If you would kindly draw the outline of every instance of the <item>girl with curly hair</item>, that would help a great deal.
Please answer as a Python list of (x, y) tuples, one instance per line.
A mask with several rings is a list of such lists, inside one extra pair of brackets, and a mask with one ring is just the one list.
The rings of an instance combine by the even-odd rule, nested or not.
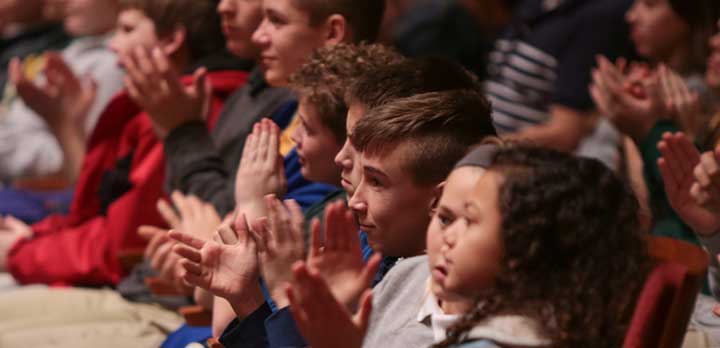
[(648, 269), (648, 259), (638, 220), (638, 205), (630, 190), (607, 168), (595, 160), (576, 158), (551, 150), (519, 146), (480, 150), (487, 162), (487, 170), (466, 200), (464, 212), (445, 227), (445, 243), (442, 260), (432, 268), (433, 281), (445, 292), (476, 301), (476, 305), (453, 327), (448, 330), (446, 339), (434, 347), (505, 347), (509, 346), (550, 347), (620, 347), (633, 309), (636, 297)]

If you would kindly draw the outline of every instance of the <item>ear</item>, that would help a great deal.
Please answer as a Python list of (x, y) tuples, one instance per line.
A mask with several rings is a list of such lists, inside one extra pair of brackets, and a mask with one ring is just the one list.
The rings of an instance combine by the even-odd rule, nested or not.
[(171, 33), (164, 37), (160, 39), (160, 46), (163, 52), (168, 58), (176, 54), (181, 50), (184, 45), (186, 41), (186, 29), (183, 27), (176, 27)]
[(433, 196), (431, 202), (430, 210), (430, 214), (431, 218), (434, 215), (438, 205), (444, 189), (445, 184), (446, 186), (446, 181), (442, 181), (437, 185), (433, 188)]
[(337, 14), (333, 14), (327, 18), (325, 25), (326, 29), (325, 42), (326, 45), (334, 45), (342, 42), (346, 42), (351, 40), (351, 33), (348, 31), (350, 30), (346, 19), (344, 16)]

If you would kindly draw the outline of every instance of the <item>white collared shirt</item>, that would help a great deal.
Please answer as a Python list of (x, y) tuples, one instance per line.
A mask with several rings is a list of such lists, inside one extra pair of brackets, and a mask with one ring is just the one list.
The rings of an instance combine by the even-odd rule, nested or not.
[(453, 325), (461, 316), (456, 314), (445, 314), (439, 304), (438, 300), (431, 290), (430, 285), (431, 280), (428, 278), (423, 304), (420, 309), (417, 316), (417, 322), (426, 323), (429, 321), (430, 326), (433, 331), (435, 343), (443, 341), (446, 337), (446, 330)]

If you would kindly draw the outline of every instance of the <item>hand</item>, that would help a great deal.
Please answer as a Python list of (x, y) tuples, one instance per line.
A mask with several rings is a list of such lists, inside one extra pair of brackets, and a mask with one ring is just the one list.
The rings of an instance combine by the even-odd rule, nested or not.
[(691, 189), (691, 194), (697, 203), (717, 215), (720, 215), (720, 147), (714, 151), (704, 153), (700, 156), (700, 160), (693, 170), (695, 181)]
[(644, 74), (631, 72), (627, 75), (640, 81), (631, 81), (623, 74), (624, 64), (614, 65), (601, 56), (598, 60), (598, 69), (593, 71), (593, 83), (590, 87), (590, 93), (599, 110), (613, 122), (617, 128), (637, 141), (641, 141), (647, 134), (657, 121), (660, 115), (667, 114), (664, 108), (657, 74), (652, 74), (641, 79)]
[(7, 272), (7, 256), (9, 251), (18, 240), (31, 237), (33, 233), (31, 227), (21, 221), (14, 218), (14, 217), (9, 216), (4, 218), (0, 217), (0, 272)]
[(695, 183), (695, 179), (693, 175), (693, 169), (700, 160), (700, 154), (683, 133), (672, 134), (666, 133), (658, 146), (662, 156), (658, 161), (658, 165), (663, 178), (665, 190), (671, 205), (678, 215), (697, 233), (703, 235), (715, 234), (720, 226), (720, 217), (716, 214), (701, 206), (691, 195), (691, 189)]
[(327, 284), (318, 272), (307, 266), (302, 261), (293, 267), (295, 281), (286, 290), (291, 306), (291, 312), (301, 332), (313, 348), (332, 348), (339, 347), (360, 348), (367, 330), (372, 309), (372, 293), (369, 289), (364, 292), (360, 304), (360, 308), (354, 318), (343, 304), (339, 303), (333, 296)]
[(189, 286), (183, 281), (182, 274), (182, 269), (179, 264), (181, 257), (171, 251), (176, 243), (169, 238), (167, 230), (160, 228), (146, 225), (139, 227), (138, 234), (149, 241), (145, 251), (145, 259), (149, 261), (152, 269), (156, 270), (160, 278), (169, 284), (172, 284), (181, 294), (190, 295), (193, 291), (193, 287)]
[(46, 65), (44, 71), (46, 81), (44, 85), (40, 86), (29, 80), (22, 71), (22, 64), (19, 59), (15, 58), (10, 62), (9, 69), (10, 79), (17, 89), (18, 93), (28, 107), (44, 118), (48, 125), (56, 131), (73, 131), (85, 138), (84, 122), (95, 99), (97, 87), (94, 81), (90, 78), (81, 79), (76, 76), (60, 55), (56, 52), (46, 53)]
[(663, 98), (666, 102), (666, 107), (669, 112), (671, 117), (692, 139), (698, 132), (702, 126), (702, 116), (701, 118), (702, 108), (700, 102), (699, 94), (689, 90), (688, 86), (680, 75), (661, 64), (658, 70)]
[(183, 277), (189, 284), (200, 287), (207, 290), (214, 295), (228, 300), (237, 314), (243, 317), (253, 312), (264, 300), (259, 284), (258, 258), (256, 244), (251, 236), (245, 218), (242, 214), (233, 224), (223, 224), (209, 241), (204, 241), (190, 234), (178, 231), (170, 231), (170, 237), (179, 242), (173, 249), (178, 254), (184, 258), (179, 263), (184, 270)]
[(279, 197), (284, 195), (287, 187), (282, 157), (279, 153), (280, 137), (280, 128), (270, 120), (265, 119), (255, 124), (253, 132), (247, 137), (241, 161), (236, 175), (235, 190), (235, 197), (238, 210), (254, 217), (265, 216), (265, 204), (263, 204), (263, 197), (269, 194), (274, 194)]
[(130, 55), (119, 57), (127, 72), (125, 83), (130, 97), (150, 115), (159, 137), (164, 138), (170, 131), (187, 122), (205, 119), (209, 113), (212, 88), (207, 76), (206, 68), (198, 68), (193, 75), (193, 82), (188, 86), (183, 85), (178, 74), (173, 69), (167, 57), (160, 48), (156, 48), (149, 52), (146, 48), (138, 46)]
[(377, 252), (364, 266), (358, 233), (359, 229), (352, 214), (346, 207), (343, 201), (338, 201), (327, 206), (325, 212), (325, 244), (321, 245), (321, 237), (320, 224), (317, 220), (313, 221), (311, 229), (312, 233), (310, 250), (307, 261), (308, 265), (319, 272), (328, 284), (333, 295), (336, 298), (350, 310), (355, 309), (362, 293), (371, 286), (372, 280), (376, 273), (382, 257)]
[(171, 193), (171, 199), (174, 205), (177, 209), (177, 213), (165, 200), (159, 200), (157, 206), (158, 210), (163, 217), (173, 229), (192, 234), (204, 240), (209, 239), (222, 222), (220, 217), (213, 205), (202, 201), (194, 195), (187, 196), (178, 191)]
[(266, 219), (257, 221), (255, 229), (257, 233), (256, 238), (258, 242), (258, 253), (261, 273), (269, 291), (278, 308), (286, 307), (288, 303), (285, 291), (285, 285), (292, 280), (291, 268), (294, 263), (304, 259), (306, 254), (305, 240), (303, 232), (304, 226), (304, 216), (300, 207), (294, 200), (286, 201), (284, 205), (272, 195), (265, 198), (268, 214)]

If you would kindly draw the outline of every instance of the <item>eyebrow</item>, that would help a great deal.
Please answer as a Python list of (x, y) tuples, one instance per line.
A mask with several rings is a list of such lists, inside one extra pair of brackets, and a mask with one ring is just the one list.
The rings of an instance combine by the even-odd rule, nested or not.
[(371, 166), (364, 165), (366, 166), (362, 167), (364, 168), (364, 171), (380, 176), (385, 177), (383, 178), (388, 178), (388, 177), (385, 173), (378, 169)]
[(478, 214), (480, 209), (479, 208), (477, 204), (473, 201), (466, 201), (464, 205), (465, 210), (474, 214)]

